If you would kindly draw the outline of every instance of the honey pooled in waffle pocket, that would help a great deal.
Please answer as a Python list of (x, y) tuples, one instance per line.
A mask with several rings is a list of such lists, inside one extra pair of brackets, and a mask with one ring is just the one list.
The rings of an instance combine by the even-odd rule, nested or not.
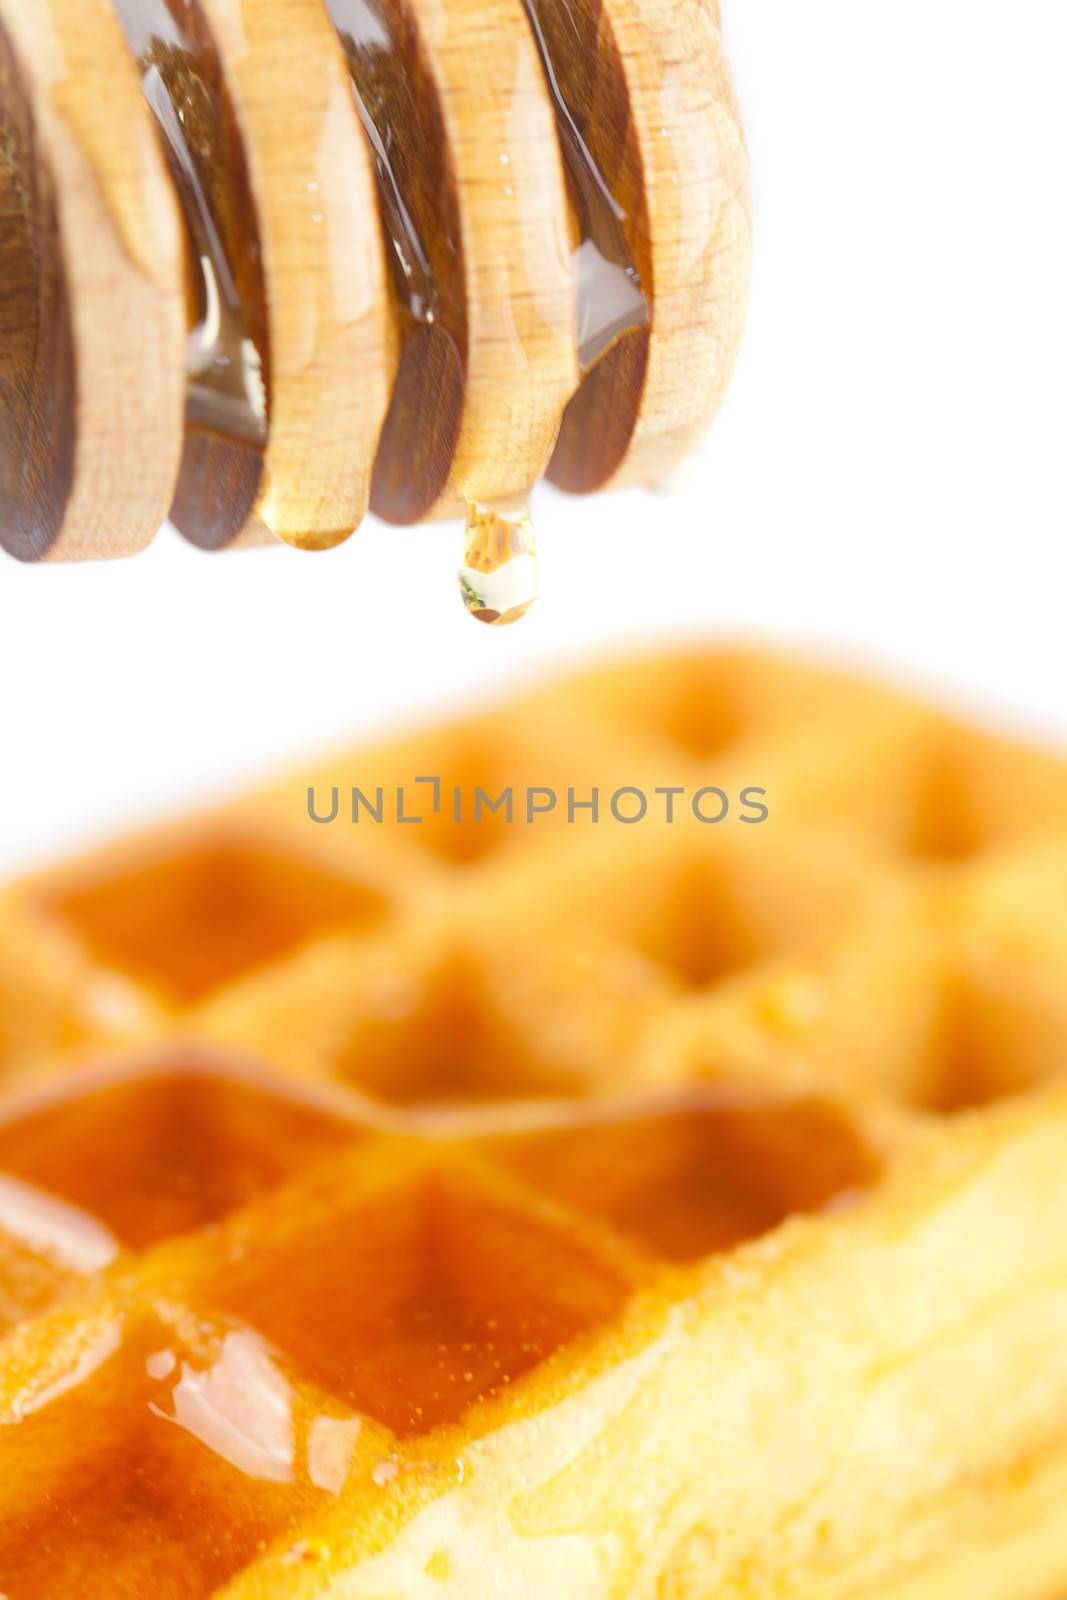
[[(1055, 1600), (1067, 1583), (1067, 916), (1067, 763), (849, 676), (738, 649), (695, 649), (579, 671), (502, 708), (335, 756), (233, 801), (11, 884), (4, 896), (0, 1025), (0, 1592), (7, 1596), (449, 1597), (953, 1597)], [(471, 792), (508, 787), (602, 795), (598, 821), (589, 810), (470, 814)], [(423, 823), (349, 818), (353, 787), (372, 799), (404, 786)], [(676, 816), (616, 822), (611, 795), (676, 789)], [(721, 824), (700, 823), (688, 799), (713, 788), (732, 802)], [(766, 821), (743, 823), (737, 796), (765, 789)], [(414, 779), (439, 774), (440, 810)]]

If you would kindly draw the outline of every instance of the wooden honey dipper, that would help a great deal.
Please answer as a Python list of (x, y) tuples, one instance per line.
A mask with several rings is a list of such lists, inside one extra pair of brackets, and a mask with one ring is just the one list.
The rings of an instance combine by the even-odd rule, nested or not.
[(307, 549), (328, 548), (348, 536), (369, 508), (395, 524), (468, 511), (467, 603), (494, 620), (525, 607), (499, 572), (528, 547), (527, 495), (542, 475), (575, 493), (662, 476), (704, 431), (729, 377), (743, 321), (750, 261), (746, 152), (715, 13), (698, 0), (0, 0), (0, 543), (21, 560), (116, 556), (141, 549), (166, 519), (208, 550), (278, 538)]

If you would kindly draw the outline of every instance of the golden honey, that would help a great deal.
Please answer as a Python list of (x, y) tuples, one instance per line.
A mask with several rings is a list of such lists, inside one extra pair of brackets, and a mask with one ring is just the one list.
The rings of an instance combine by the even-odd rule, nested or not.
[(336, 1472), (327, 1473), (325, 1486), (315, 1482), (315, 1422), (262, 1347), (247, 1333), (202, 1331), (191, 1349), (174, 1329), (149, 1316), (133, 1326), (114, 1327), (107, 1351), (81, 1382), (63, 1390), (0, 1440), (0, 1581), (13, 1600), (52, 1600), (77, 1594), (91, 1600), (130, 1600), (147, 1594), (175, 1600), (209, 1595), (340, 1486)]
[(655, 1258), (690, 1262), (768, 1232), (791, 1215), (813, 1211), (876, 1180), (880, 1164), (847, 1120), (834, 1108), (816, 1102), (767, 1107), (710, 1096), (664, 1114), (582, 1120), (558, 1129), (501, 1140), (494, 1152), (533, 1189), (553, 1196), (582, 1213), (599, 1217)]
[[(1013, 1600), (1028, 1573), (1051, 1595), (1067, 1573), (1060, 1515), (1067, 1374), (1064, 1010), (1067, 775), (1061, 758), (984, 734), (873, 686), (737, 652), (691, 652), (581, 673), (478, 719), (338, 757), (329, 783), (389, 787), (432, 773), (421, 826), (312, 828), (304, 771), (211, 818), (179, 823), (10, 887), (0, 953), (9, 1095), (0, 1115), (0, 1595), (318, 1597), (340, 1584), (361, 1600), (425, 1588), (597, 1600), (620, 1593), (860, 1592), (876, 1560), (885, 1600), (908, 1594), (920, 1562), (936, 1600), (970, 1592), (962, 1576), (986, 1559), (991, 1600)], [(766, 788), (768, 821), (702, 826), (692, 815), (529, 831), (452, 803), (452, 785), (648, 781), (658, 771), (683, 787)], [(91, 1019), (105, 984), (123, 984), (154, 1048), (92, 1034), (99, 1061), (42, 1052), (33, 1012)]]
[(205, 1291), (211, 1302), (244, 1319), (284, 1354), (294, 1369), (356, 1411), (406, 1438), (460, 1419), (474, 1403), (496, 1395), (585, 1329), (619, 1311), (626, 1283), (554, 1226), (540, 1225), (520, 1208), (508, 1209), (447, 1173), (436, 1175), (432, 1167), (402, 1183), (386, 1182), (360, 1206), (340, 1209), (304, 1228), (297, 1219), (280, 1219), (276, 1235), (263, 1238), (251, 1253), (238, 1233), (237, 1248)]
[(314, 1161), (351, 1142), (357, 1135), (348, 1124), (295, 1098), (264, 1090), (191, 1062), (184, 1069), (179, 1059), (88, 1092), (60, 1097), (27, 1114), (0, 1122), (0, 1171), (79, 1209), (106, 1228), (123, 1247), (142, 1250), (157, 1241), (213, 1223)]
[(462, 598), (468, 612), (478, 620), (487, 624), (508, 625), (524, 616), (536, 598), (539, 582), (538, 560), (529, 508), (525, 504), (509, 508), (492, 508), (471, 502), (468, 508), (465, 549), (459, 577)]
[(254, 842), (235, 843), (222, 832), (182, 851), (135, 851), (122, 870), (72, 880), (42, 893), (42, 904), (100, 961), (151, 987), (166, 1001), (182, 1004), (194, 1001), (233, 977), (279, 957), (318, 931), (333, 928), (370, 929), (383, 915), (382, 899), (375, 889), (323, 868), (317, 861)]
[[(874, 1164), (845, 1122), (816, 1106), (778, 1111), (712, 1104), (620, 1120), (588, 1118), (514, 1138), (489, 1137), (478, 1158), (522, 1184), (515, 1192), (479, 1180), (453, 1138), (391, 1147), (347, 1115), (208, 1065), (147, 1063), (115, 1080), (51, 1096), (0, 1126), (0, 1312), (11, 1327), (66, 1299), (129, 1253), (200, 1235), (191, 1274), (157, 1314), (138, 1305), (99, 1316), (16, 1426), (0, 1430), (0, 1581), (10, 1596), (98, 1595), (207, 1595), (261, 1552), (289, 1541), (302, 1562), (315, 1545), (297, 1535), (322, 1500), (340, 1494), (361, 1448), (384, 1490), (398, 1470), (365, 1426), (401, 1441), (431, 1433), (503, 1394), (565, 1346), (618, 1317), (633, 1287), (630, 1271), (536, 1202), (538, 1195), (604, 1221), (663, 1260), (688, 1259), (735, 1243), (874, 1177)], [(770, 1175), (771, 1189), (753, 1189), (753, 1170)]]
[[(179, 199), (188, 240), (190, 273), (185, 450), (170, 519), (194, 542), (214, 549), (225, 545), (244, 527), (255, 505), (262, 480), (264, 448), (269, 434), (270, 372), (269, 327), (258, 224), (245, 156), (217, 51), (197, 0), (117, 0), (117, 11), (139, 65), (144, 93), (157, 125)], [(216, 473), (225, 485), (225, 495), (211, 492)]]

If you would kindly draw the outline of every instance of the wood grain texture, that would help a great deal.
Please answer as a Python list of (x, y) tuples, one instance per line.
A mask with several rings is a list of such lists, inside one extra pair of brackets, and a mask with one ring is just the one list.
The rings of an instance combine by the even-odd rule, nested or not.
[[(624, 337), (587, 376), (566, 415), (549, 475), (558, 485), (579, 492), (662, 478), (692, 448), (710, 424), (732, 372), (747, 310), (751, 239), (748, 167), (740, 117), (715, 15), (701, 0), (538, 0), (547, 18), (554, 17), (568, 87), (584, 137), (625, 217), (624, 228), (650, 305), (650, 327)], [(583, 47), (568, 50), (568, 31)]]
[(0, 505), (3, 509), (2, 539), (9, 550), (29, 557), (49, 550), (59, 532), (72, 484), (75, 435), (72, 338), (66, 277), (58, 235), (58, 220), (51, 174), (37, 153), (34, 121), (9, 41), (0, 30)]
[[(567, 165), (575, 260), (588, 260), (587, 272), (578, 269), (579, 347), (591, 342), (593, 354), (584, 357), (582, 381), (564, 414), (549, 474), (559, 486), (578, 493), (600, 488), (618, 468), (631, 445), (648, 368), (656, 284), (647, 206), (645, 162), (631, 103), (631, 90), (610, 17), (601, 0), (524, 0), (540, 45), (546, 77), (552, 86), (558, 130)], [(614, 332), (607, 302), (622, 295), (622, 321)]]
[(368, 505), (371, 467), (393, 379), (382, 243), (376, 222), (373, 179), (341, 52), (320, 0), (201, 0), (219, 52), (244, 144), (259, 226), (269, 328), (269, 428), (260, 493), (244, 537), (257, 540), (261, 528), (305, 548), (325, 548), (344, 539), (360, 523)]
[[(732, 369), (744, 319), (750, 256), (748, 173), (743, 137), (713, 5), (698, 0), (278, 0), (0, 0), (0, 540), (23, 559), (122, 553), (143, 546), (166, 516), (208, 550), (278, 538), (312, 549), (345, 539), (368, 507), (397, 524), (523, 499), (543, 473), (575, 492), (661, 477), (695, 444), (713, 415)], [(214, 241), (232, 297), (229, 343), (217, 346), (244, 417), (212, 410), (210, 362), (195, 352), (214, 316), (206, 238)], [(641, 313), (589, 344), (589, 265), (600, 257), (621, 270)]]
[(457, 179), (433, 68), (410, 0), (327, 0), (342, 45), (375, 165), (378, 210), (388, 269), (388, 304), (396, 362), (395, 382), (374, 465), (370, 503), (379, 517), (397, 524), (412, 524), (426, 517), (444, 493), (457, 444), (468, 372), (469, 332), (462, 229)]
[(698, 0), (606, 0), (630, 84), (632, 115), (643, 155), (653, 275), (653, 325), (648, 367), (631, 447), (611, 483), (653, 482), (670, 472), (701, 439), (717, 410), (734, 369), (746, 315), (751, 265), (751, 203), (747, 154), (730, 69), (712, 10)]
[(526, 19), (514, 0), (415, 0), (434, 67), (456, 168), (462, 217), (470, 339), (467, 388), (461, 429), (450, 477), (451, 498), (492, 503), (525, 494), (542, 475), (555, 441), (562, 409), (577, 382), (574, 312), (575, 289), (563, 174), (546, 87)]
[(22, 560), (125, 555), (145, 545), (166, 516), (176, 474), (181, 428), (184, 334), (181, 239), (177, 210), (121, 32), (106, 0), (0, 0), (0, 45), (5, 109), (0, 112), (0, 214), (3, 218), (5, 281), (0, 314), (0, 487), (0, 542)]
[[(497, 501), (525, 495), (543, 473), (554, 443), (562, 411), (577, 381), (574, 322), (574, 284), (562, 168), (545, 84), (522, 8), (512, 0), (394, 0), (378, 9), (404, 72), (424, 83), (416, 118), (398, 119), (388, 107), (377, 106), (396, 130), (394, 177), (427, 260), (436, 307), (434, 322), (411, 327), (404, 283), (396, 295), (402, 347), (401, 374), (376, 471), (375, 509), (397, 521), (454, 513), (466, 501)], [(374, 97), (368, 68), (349, 52), (365, 98)], [(331, 5), (340, 26), (352, 8), (345, 0)], [(413, 462), (418, 492), (404, 493)]]
[(218, 550), (254, 532), (262, 540), (270, 536), (255, 513), (264, 475), (264, 445), (271, 395), (270, 327), (263, 270), (261, 231), (242, 137), (218, 44), (199, 0), (113, 0), (137, 63), (146, 99), (152, 109), (182, 213), (187, 245), (188, 340), (184, 446), (170, 519), (194, 544)]

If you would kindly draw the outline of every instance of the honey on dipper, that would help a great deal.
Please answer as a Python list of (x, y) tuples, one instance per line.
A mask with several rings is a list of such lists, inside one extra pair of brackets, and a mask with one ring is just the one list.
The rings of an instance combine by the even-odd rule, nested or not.
[(492, 624), (509, 624), (525, 615), (536, 597), (538, 586), (538, 559), (529, 508), (522, 506), (504, 512), (472, 503), (468, 510), (465, 549), (459, 579), (462, 598), (467, 609), (477, 620)]
[(696, 0), (277, 0), (265, 11), (258, 0), (0, 0), (0, 55), (4, 82), (0, 174), (7, 293), (0, 328), (0, 483), (8, 490), (0, 543), (23, 561), (117, 555), (141, 548), (166, 518), (209, 551), (278, 539), (314, 551), (346, 539), (368, 509), (395, 525), (455, 516), (467, 521), (460, 589), (467, 608), (484, 622), (512, 621), (527, 610), (538, 588), (529, 494), (543, 476), (575, 494), (660, 478), (704, 433), (731, 371), (744, 317), (749, 261), (748, 166), (716, 16)]

